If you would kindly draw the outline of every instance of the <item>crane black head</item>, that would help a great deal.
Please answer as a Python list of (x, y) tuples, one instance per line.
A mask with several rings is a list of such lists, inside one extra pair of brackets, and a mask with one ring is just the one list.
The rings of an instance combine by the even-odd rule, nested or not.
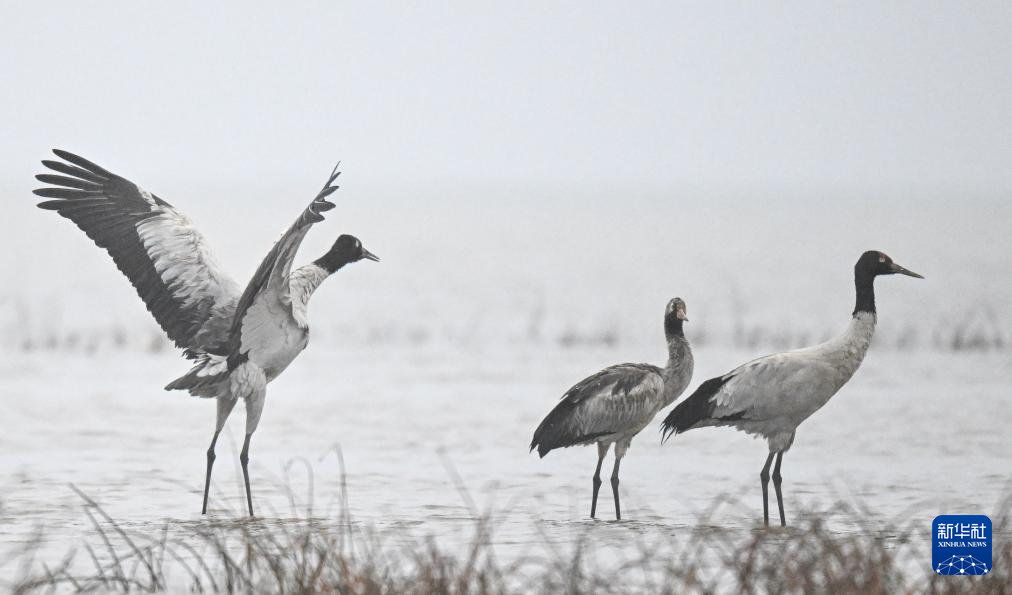
[(854, 272), (857, 298), (854, 313), (863, 312), (876, 313), (875, 306), (873, 282), (876, 276), (885, 275), (900, 274), (917, 278), (924, 279), (921, 275), (911, 271), (897, 264), (887, 255), (880, 251), (871, 250), (864, 252), (855, 265)]
[(377, 256), (366, 250), (359, 239), (353, 236), (344, 234), (340, 236), (326, 254), (315, 261), (317, 265), (331, 273), (335, 272), (346, 264), (364, 259), (375, 261), (380, 260)]
[(682, 327), (683, 323), (688, 321), (686, 314), (686, 302), (679, 297), (675, 297), (668, 302), (665, 314), (665, 333), (668, 338), (676, 336), (683, 336), (683, 331)]
[(922, 276), (907, 269), (897, 264), (887, 255), (880, 251), (870, 250), (862, 254), (855, 266), (855, 278), (865, 278), (870, 279), (879, 275), (900, 274), (923, 279)]

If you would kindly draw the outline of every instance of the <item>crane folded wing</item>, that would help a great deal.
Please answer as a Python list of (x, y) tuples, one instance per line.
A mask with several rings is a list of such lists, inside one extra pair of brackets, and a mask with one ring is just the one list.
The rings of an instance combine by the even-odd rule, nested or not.
[(624, 432), (637, 431), (651, 419), (659, 403), (664, 384), (661, 368), (646, 364), (619, 364), (605, 369), (585, 379), (567, 391), (555, 408), (548, 414), (536, 430), (531, 443), (531, 450), (537, 449), (541, 458), (554, 449), (590, 443), (601, 437)]

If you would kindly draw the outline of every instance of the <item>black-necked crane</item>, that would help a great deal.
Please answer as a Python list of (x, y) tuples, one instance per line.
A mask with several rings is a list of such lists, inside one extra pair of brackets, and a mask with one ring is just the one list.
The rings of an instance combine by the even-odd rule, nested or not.
[(725, 374), (703, 382), (694, 393), (675, 407), (662, 423), (663, 438), (699, 427), (726, 426), (767, 439), (769, 454), (760, 473), (763, 498), (764, 525), (769, 525), (768, 490), (770, 466), (776, 456), (772, 478), (777, 498), (781, 525), (786, 526), (781, 487), (781, 465), (784, 454), (793, 444), (797, 427), (822, 406), (848, 382), (861, 364), (871, 342), (877, 320), (873, 282), (878, 275), (901, 274), (918, 278), (923, 277), (893, 262), (891, 258), (879, 251), (866, 251), (853, 267), (857, 301), (849, 326), (842, 334), (823, 343), (803, 349), (770, 355), (749, 362)]
[(619, 469), (621, 460), (631, 445), (632, 438), (648, 425), (659, 411), (677, 399), (690, 383), (693, 369), (693, 358), (690, 346), (683, 333), (683, 323), (687, 320), (685, 302), (680, 298), (673, 298), (666, 307), (664, 325), (668, 348), (668, 361), (664, 369), (648, 364), (627, 363), (611, 366), (581, 381), (566, 392), (559, 403), (544, 419), (535, 431), (530, 447), (532, 452), (536, 447), (541, 458), (554, 449), (578, 445), (598, 444), (598, 460), (592, 481), (593, 485), (591, 518), (595, 518), (598, 494), (601, 483), (600, 473), (603, 461), (611, 445), (615, 444), (614, 454), (615, 458), (611, 481), (617, 520), (621, 518), (619, 491)]
[(59, 174), (40, 174), (36, 178), (52, 186), (35, 190), (36, 195), (51, 199), (38, 204), (41, 209), (52, 210), (72, 221), (111, 256), (118, 268), (128, 278), (167, 336), (195, 363), (188, 373), (170, 383), (165, 390), (185, 390), (194, 396), (217, 399), (217, 421), (208, 451), (202, 511), (205, 515), (217, 437), (239, 398), (246, 403), (245, 438), (240, 456), (249, 514), (254, 516), (248, 470), (250, 440), (260, 420), (268, 383), (275, 379), (308, 344), (307, 304), (312, 294), (326, 278), (348, 264), (364, 259), (377, 260), (354, 236), (341, 235), (326, 254), (309, 264), (291, 271), (295, 253), (312, 225), (324, 219), (322, 213), (336, 206), (325, 199), (339, 188), (334, 183), (339, 174), (336, 166), (322, 189), (269, 251), (243, 292), (220, 267), (203, 238), (185, 215), (157, 196), (87, 160), (66, 151), (53, 150), (63, 161), (42, 160), (43, 165)]

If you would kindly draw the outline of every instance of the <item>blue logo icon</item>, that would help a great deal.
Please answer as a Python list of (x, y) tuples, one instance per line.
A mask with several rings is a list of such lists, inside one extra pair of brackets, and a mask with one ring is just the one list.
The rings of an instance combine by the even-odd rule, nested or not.
[(945, 575), (982, 575), (990, 572), (992, 561), (992, 524), (986, 515), (940, 515), (932, 521), (932, 565), (935, 573)]

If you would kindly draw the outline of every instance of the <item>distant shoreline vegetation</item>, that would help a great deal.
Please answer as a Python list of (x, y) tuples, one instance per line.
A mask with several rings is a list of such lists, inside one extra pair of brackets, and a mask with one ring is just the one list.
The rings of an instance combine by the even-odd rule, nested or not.
[[(314, 329), (312, 344), (314, 348), (333, 346), (408, 347), (415, 348), (429, 346), (471, 348), (492, 343), (560, 349), (607, 348), (646, 344), (657, 338), (621, 323), (618, 315), (575, 321), (562, 316), (548, 322), (541, 306), (501, 316), (493, 312), (473, 317), (463, 315), (455, 321), (401, 318), (381, 322), (364, 319), (349, 323), (327, 325), (322, 318)], [(157, 326), (147, 319), (101, 324), (86, 320), (64, 320), (40, 315), (18, 300), (0, 298), (0, 351), (11, 353), (57, 352), (87, 354), (123, 351), (157, 353), (175, 350)], [(949, 353), (1007, 352), (1012, 345), (1012, 321), (1003, 320), (994, 307), (981, 306), (951, 312), (935, 321), (910, 322), (890, 316), (880, 323), (874, 342), (876, 351), (903, 351), (926, 350)], [(845, 318), (821, 324), (773, 324), (755, 317), (742, 317), (711, 325), (701, 316), (695, 317), (685, 332), (694, 347), (725, 347), (761, 353), (805, 347), (836, 335), (846, 324)]]
[[(108, 516), (97, 502), (78, 491), (92, 533), (55, 562), (39, 559), (41, 533), (17, 552), (7, 552), (0, 566), (19, 572), (0, 586), (18, 594), (66, 592), (150, 592), (301, 593), (509, 595), (515, 593), (568, 593), (572, 594), (756, 592), (773, 593), (1009, 593), (1012, 588), (1012, 498), (1006, 498), (992, 516), (994, 523), (993, 572), (984, 576), (952, 578), (931, 572), (930, 540), (921, 518), (881, 520), (859, 505), (840, 502), (824, 510), (807, 510), (792, 529), (726, 530), (701, 517), (695, 525), (663, 538), (669, 543), (646, 543), (636, 532), (636, 523), (628, 523), (630, 550), (623, 560), (596, 542), (594, 530), (623, 530), (623, 523), (602, 522), (573, 525), (579, 533), (568, 547), (553, 543), (545, 530), (542, 555), (533, 547), (520, 559), (505, 562), (495, 551), (496, 513), (475, 511), (472, 541), (449, 548), (431, 538), (414, 536), (408, 531), (385, 536), (351, 522), (346, 500), (341, 500), (341, 511), (332, 518), (316, 515), (310, 505), (293, 517), (247, 519), (236, 509), (231, 520), (214, 519), (166, 523), (161, 531), (132, 531)], [(733, 497), (717, 498), (709, 513), (737, 502)], [(844, 522), (859, 529), (849, 534), (829, 527)]]

